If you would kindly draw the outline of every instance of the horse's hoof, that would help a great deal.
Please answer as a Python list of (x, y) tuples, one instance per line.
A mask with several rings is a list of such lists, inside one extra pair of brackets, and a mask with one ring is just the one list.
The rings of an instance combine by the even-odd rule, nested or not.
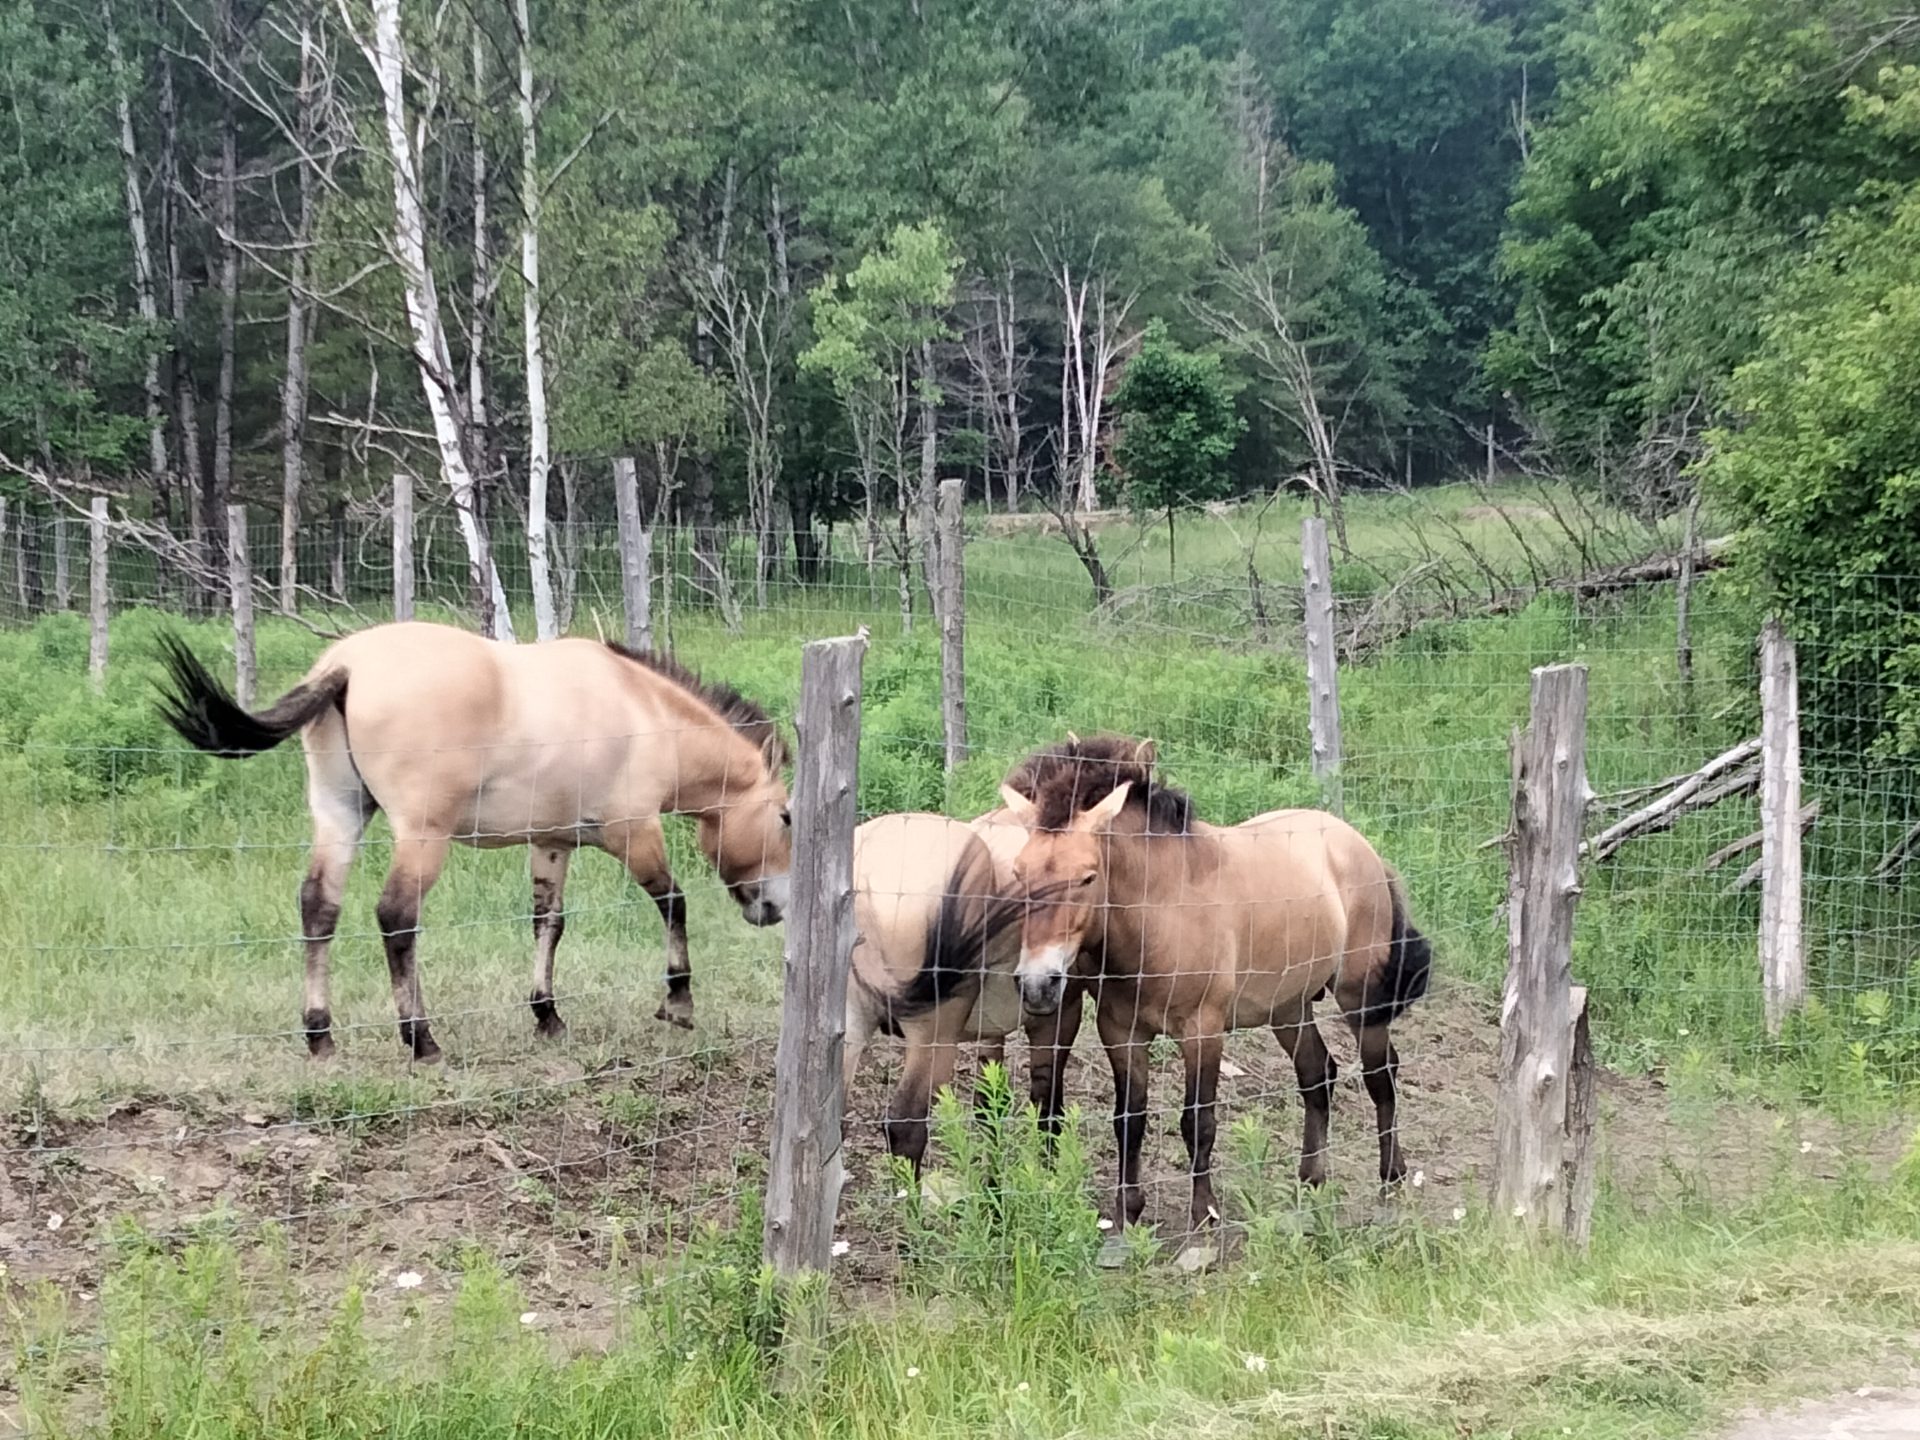
[(412, 1051), (412, 1059), (415, 1064), (425, 1066), (438, 1064), (443, 1059), (443, 1052), (437, 1043), (430, 1038), (416, 1042)]
[(568, 1026), (556, 1017), (549, 1020), (542, 1020), (536, 1023), (536, 1032), (541, 1039), (550, 1042), (557, 1042), (565, 1039), (568, 1033)]
[(308, 1035), (309, 1057), (315, 1061), (330, 1061), (336, 1054), (336, 1045), (330, 1034)]
[(686, 1030), (692, 1030), (694, 1026), (691, 1008), (675, 1010), (663, 1003), (656, 1012), (655, 1019)]

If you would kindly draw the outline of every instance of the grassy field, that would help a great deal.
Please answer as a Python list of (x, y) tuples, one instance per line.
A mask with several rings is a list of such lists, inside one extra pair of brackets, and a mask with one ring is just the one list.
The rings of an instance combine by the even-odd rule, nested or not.
[[(654, 1024), (662, 955), (655, 911), (602, 856), (575, 865), (557, 983), (573, 1035), (562, 1050), (536, 1045), (525, 1006), (530, 904), (523, 852), (458, 854), (425, 909), (421, 977), (450, 1063), (428, 1075), (404, 1065), (371, 909), (385, 863), (377, 825), (348, 892), (333, 976), (343, 1058), (318, 1072), (299, 1045), (296, 891), (308, 843), (297, 749), (234, 765), (183, 752), (151, 710), (157, 635), (172, 628), (219, 662), (225, 628), (134, 609), (116, 618), (107, 694), (88, 689), (84, 622), (56, 615), (0, 639), (0, 1077), (10, 1136), (0, 1224), (20, 1359), (11, 1406), (51, 1431), (102, 1425), (114, 1433), (596, 1433), (611, 1416), (636, 1433), (909, 1434), (1211, 1433), (1376, 1435), (1685, 1433), (1726, 1396), (1791, 1384), (1832, 1360), (1875, 1371), (1915, 1322), (1916, 1197), (1902, 1173), (1905, 1099), (1920, 1073), (1920, 902), (1864, 876), (1915, 816), (1911, 778), (1810, 754), (1808, 786), (1824, 808), (1808, 849), (1812, 1006), (1779, 1044), (1765, 1039), (1754, 959), (1758, 898), (1696, 871), (1716, 848), (1756, 828), (1752, 801), (1732, 801), (1588, 869), (1575, 968), (1594, 995), (1613, 1177), (1591, 1261), (1512, 1254), (1477, 1213), (1504, 923), (1507, 734), (1524, 716), (1530, 666), (1573, 658), (1591, 666), (1589, 776), (1600, 794), (1686, 771), (1753, 731), (1751, 606), (1720, 580), (1697, 591), (1693, 685), (1676, 677), (1671, 594), (1657, 589), (1600, 604), (1549, 594), (1516, 613), (1429, 626), (1343, 675), (1347, 813), (1404, 874), (1439, 957), (1440, 992), (1408, 1026), (1408, 1122), (1429, 1181), (1386, 1226), (1353, 1223), (1365, 1162), (1361, 1097), (1343, 1094), (1335, 1121), (1348, 1193), (1324, 1212), (1259, 1179), (1285, 1170), (1298, 1116), (1268, 1036), (1236, 1039), (1228, 1183), (1246, 1227), (1232, 1268), (1198, 1282), (1090, 1271), (1069, 1240), (1092, 1224), (1080, 1177), (1047, 1186), (1032, 1274), (924, 1238), (904, 1273), (892, 1253), (903, 1221), (870, 1135), (884, 1080), (862, 1085), (862, 1187), (850, 1196), (857, 1248), (889, 1254), (852, 1280), (820, 1410), (769, 1397), (754, 1342), (771, 1322), (751, 1220), (779, 979), (778, 936), (747, 930), (678, 829), (701, 1025), (690, 1037)], [(1105, 534), (1121, 595), (1097, 612), (1078, 564), (1056, 537), (986, 535), (968, 547), (968, 682), (974, 758), (942, 774), (936, 643), (925, 621), (902, 634), (891, 578), (842, 567), (731, 632), (680, 596), (671, 619), (679, 653), (784, 712), (796, 692), (801, 640), (871, 626), (860, 775), (863, 810), (985, 809), (1011, 760), (1069, 728), (1153, 735), (1170, 774), (1217, 821), (1316, 800), (1288, 585), (1298, 573), (1296, 510), (1183, 521), (1171, 580), (1161, 532)], [(1461, 565), (1570, 564), (1551, 497), (1523, 496), (1500, 514), (1466, 488), (1354, 505), (1354, 559), (1336, 577), (1344, 603), (1360, 607), (1440, 553)], [(299, 625), (262, 621), (261, 692), (291, 684), (323, 642)], [(1256, 634), (1244, 566), (1256, 527), (1271, 629)], [(614, 618), (590, 572), (575, 630)], [(1105, 1125), (1084, 1127), (1104, 1193)], [(432, 1277), (419, 1293), (393, 1288), (411, 1264)], [(1104, 1107), (1091, 1059), (1077, 1099)], [(1175, 1142), (1156, 1137), (1169, 1193)], [(1158, 1129), (1178, 1090), (1158, 1080)]]

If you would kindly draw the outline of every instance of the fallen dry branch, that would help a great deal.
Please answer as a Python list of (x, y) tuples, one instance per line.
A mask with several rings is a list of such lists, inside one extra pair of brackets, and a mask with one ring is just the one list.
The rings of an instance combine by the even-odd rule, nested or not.
[[(1733, 842), (1710, 855), (1695, 873), (1705, 875), (1718, 869), (1731, 859), (1763, 843), (1764, 831), (1758, 831)], [(1799, 819), (1803, 834), (1818, 817), (1820, 807), (1819, 802), (1815, 801), (1802, 808)]]
[(1920, 850), (1920, 823), (1916, 823), (1886, 855), (1873, 872), (1873, 878), (1882, 882), (1893, 879)]
[(1761, 741), (1757, 736), (1713, 758), (1656, 799), (1633, 812), (1582, 845), (1581, 855), (1597, 862), (1606, 860), (1632, 838), (1669, 829), (1680, 817), (1708, 807), (1729, 796), (1750, 790), (1758, 784), (1759, 770), (1756, 761), (1760, 751)]
[[(1750, 889), (1760, 882), (1764, 866), (1764, 859), (1756, 859), (1722, 892), (1723, 896), (1731, 896)], [(1818, 819), (1819, 805), (1815, 803), (1802, 808), (1799, 815), (1799, 831), (1803, 837)], [(1760, 836), (1751, 837), (1757, 842)]]
[[(1683, 568), (1684, 555), (1677, 553), (1532, 584), (1504, 584), (1502, 578), (1460, 538), (1482, 573), (1487, 585), (1477, 588), (1453, 583), (1450, 574), (1428, 570), (1419, 579), (1439, 583), (1446, 592), (1440, 599), (1387, 616), (1377, 613), (1385, 604), (1372, 608), (1347, 627), (1339, 645), (1344, 656), (1356, 661), (1437, 622), (1499, 617), (1518, 613), (1544, 593), (1567, 593), (1582, 599), (1597, 598), (1648, 585), (1677, 580)], [(1733, 536), (1705, 541), (1693, 554), (1692, 571), (1695, 576), (1721, 568), (1729, 561)]]

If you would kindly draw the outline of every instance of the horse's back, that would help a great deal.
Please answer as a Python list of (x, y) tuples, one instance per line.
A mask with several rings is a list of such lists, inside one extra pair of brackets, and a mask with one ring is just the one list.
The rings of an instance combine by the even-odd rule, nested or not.
[(985, 847), (966, 823), (936, 814), (911, 812), (874, 817), (857, 828), (854, 841), (855, 975), (870, 988), (888, 996), (904, 988), (918, 970), (951, 873), (970, 852)]

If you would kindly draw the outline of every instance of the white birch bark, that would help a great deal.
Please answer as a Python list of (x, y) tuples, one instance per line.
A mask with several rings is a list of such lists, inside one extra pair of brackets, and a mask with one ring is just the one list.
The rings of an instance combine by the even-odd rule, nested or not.
[(454, 406), (453, 368), (426, 244), (426, 231), (416, 151), (405, 98), (406, 55), (401, 30), (399, 0), (372, 0), (373, 33), (359, 41), (382, 93), (384, 129), (391, 163), (394, 215), (393, 252), (402, 281), (405, 309), (413, 343), (413, 354), (432, 422), (444, 480), (450, 490), (476, 589), (483, 576), (492, 600), (492, 636), (510, 642), (515, 638), (506, 598), (475, 513), (473, 475), (468, 465), (459, 418)]
[(542, 179), (539, 172), (529, 7), (528, 0), (515, 0), (515, 16), (519, 34), (519, 110), (522, 130), (521, 227), (523, 318), (529, 433), (527, 540), (537, 639), (556, 639), (559, 633), (548, 554), (548, 494), (550, 470), (549, 422), (545, 378), (539, 270)]
[(133, 255), (137, 313), (148, 332), (149, 346), (143, 377), (149, 447), (149, 464), (156, 487), (163, 490), (167, 487), (168, 468), (159, 355), (157, 285), (139, 169), (139, 160), (132, 121), (128, 78), (110, 4), (102, 4), (106, 43), (113, 74), (119, 145), (124, 168), (124, 182)]

